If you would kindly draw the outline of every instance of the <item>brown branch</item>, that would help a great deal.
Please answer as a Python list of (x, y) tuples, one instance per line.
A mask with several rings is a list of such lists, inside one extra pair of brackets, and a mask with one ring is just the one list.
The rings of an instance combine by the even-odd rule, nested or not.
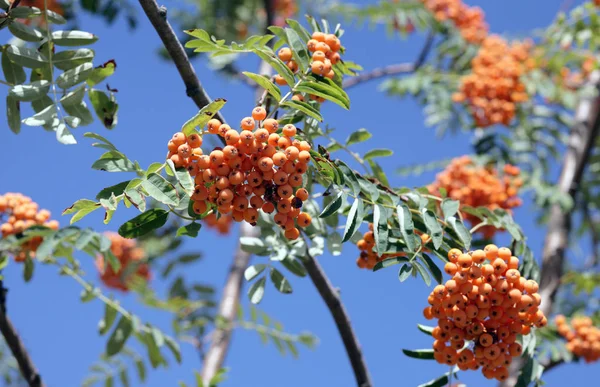
[[(225, 323), (220, 327), (216, 328), (212, 335), (211, 344), (204, 358), (203, 367), (201, 374), (204, 383), (208, 385), (210, 381), (223, 366), (224, 361), (230, 347), (234, 322), (239, 303), (241, 292), (244, 282), (244, 273), (250, 262), (251, 254), (242, 250), (240, 241), (237, 249), (227, 277), (219, 307), (218, 315)], [(260, 236), (260, 229), (244, 222), (240, 226), (240, 238), (245, 237), (256, 237)], [(266, 16), (265, 30), (267, 34), (271, 32), (267, 28), (272, 25), (274, 16), (273, 11), (273, 0), (264, 0), (264, 5)], [(272, 68), (262, 60), (259, 69), (259, 73), (270, 75)], [(257, 88), (256, 93), (259, 100), (262, 91)]]
[(352, 327), (349, 316), (341, 300), (338, 290), (334, 288), (323, 270), (316, 259), (307, 253), (305, 258), (302, 261), (312, 281), (328, 308), (333, 318), (344, 345), (353, 370), (358, 387), (372, 387), (373, 385), (358, 339)]
[[(593, 146), (600, 130), (600, 71), (594, 71), (590, 76), (588, 84), (596, 89), (597, 94), (590, 96), (586, 95), (581, 98), (575, 112), (575, 122), (570, 131), (567, 149), (563, 160), (561, 172), (557, 185), (560, 194), (568, 194), (574, 201), (579, 190), (583, 177), (584, 171), (588, 163)], [(560, 285), (571, 226), (573, 209), (566, 210), (558, 202), (551, 206), (547, 232), (543, 250), (539, 292), (542, 298), (541, 309), (548, 317), (552, 311), (555, 297)], [(510, 369), (511, 375), (506, 381), (500, 384), (501, 387), (514, 386), (523, 365), (522, 357), (513, 362)]]
[(404, 63), (394, 64), (374, 69), (368, 72), (363, 73), (351, 78), (348, 78), (343, 82), (342, 87), (344, 90), (362, 83), (388, 76), (413, 73), (419, 69), (424, 64), (431, 49), (435, 36), (433, 32), (430, 32), (427, 37), (425, 43), (416, 60), (412, 63)]
[[(156, 0), (138, 0), (148, 18), (158, 34), (171, 58), (175, 64), (182, 80), (185, 84), (187, 96), (191, 98), (199, 109), (200, 109), (212, 102), (212, 101), (202, 86), (188, 57), (185, 50), (167, 19), (167, 9), (163, 6), (159, 7)], [(225, 121), (221, 114), (217, 112), (215, 117), (224, 123)]]
[(6, 313), (6, 295), (7, 289), (4, 288), (2, 281), (0, 281), (0, 330), (6, 342), (18, 364), (22, 376), (30, 387), (44, 387), (45, 385), (42, 380), (18, 333)]

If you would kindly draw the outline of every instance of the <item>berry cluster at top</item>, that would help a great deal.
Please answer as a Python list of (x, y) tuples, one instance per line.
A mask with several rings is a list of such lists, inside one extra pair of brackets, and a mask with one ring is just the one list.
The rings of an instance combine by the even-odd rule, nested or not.
[[(386, 253), (380, 256), (374, 249), (375, 243), (373, 228), (373, 224), (369, 223), (369, 231), (363, 234), (363, 238), (357, 242), (357, 246), (360, 251), (360, 256), (357, 258), (356, 263), (359, 268), (372, 270), (377, 263), (384, 260), (384, 259), (401, 256), (405, 256), (408, 254), (403, 252), (393, 253)], [(431, 239), (428, 234), (422, 233), (420, 236), (422, 245), (428, 244)]]
[(522, 352), (521, 345), (515, 341), (518, 334), (528, 335), (532, 326), (543, 327), (548, 323), (542, 311), (538, 309), (541, 302), (536, 281), (523, 278), (517, 269), (519, 265), (519, 259), (513, 255), (510, 249), (489, 244), (485, 249), (464, 253), (457, 249), (451, 249), (448, 254), (449, 261), (445, 266), (445, 272), (453, 277), (444, 284), (436, 286), (428, 298), (429, 306), (424, 309), (424, 316), (428, 319), (438, 319), (438, 325), (433, 330), (432, 334), (435, 340), (433, 346), (435, 359), (441, 364), (456, 365), (462, 370), (477, 370), (481, 366), (484, 377), (502, 381), (507, 379), (509, 366), (513, 357), (520, 356)]
[(434, 16), (438, 21), (442, 21), (450, 20), (459, 30), (464, 39), (469, 42), (475, 44), (481, 43), (487, 35), (488, 31), (488, 27), (484, 18), (484, 12), (478, 7), (469, 7), (460, 0), (422, 0), (425, 6)]
[(556, 315), (555, 321), (559, 334), (567, 340), (566, 348), (575, 355), (584, 359), (587, 363), (594, 362), (600, 359), (600, 329), (594, 326), (592, 319), (586, 316), (582, 317), (575, 317), (571, 319), (571, 328), (568, 324), (564, 315)]
[(119, 261), (121, 265), (120, 269), (115, 272), (111, 266), (105, 262), (103, 256), (97, 256), (95, 263), (97, 268), (100, 273), (102, 281), (107, 287), (124, 291), (130, 290), (128, 284), (132, 277), (135, 276), (143, 279), (149, 281), (151, 277), (149, 268), (146, 263), (142, 263), (145, 255), (143, 249), (138, 247), (135, 240), (123, 238), (117, 233), (108, 232), (104, 234), (111, 242), (111, 252)]
[[(311, 68), (311, 72), (316, 75), (323, 76), (330, 79), (334, 78), (335, 74), (333, 66), (338, 63), (341, 59), (340, 55), (341, 43), (338, 37), (333, 34), (326, 34), (322, 32), (314, 32), (307, 44), (308, 51), (312, 53)], [(298, 65), (293, 59), (293, 54), (290, 48), (284, 47), (278, 51), (278, 56), (288, 67), (294, 74), (298, 69)], [(286, 81), (280, 75), (276, 75), (274, 79), (277, 84), (282, 85), (286, 85)], [(310, 97), (320, 102), (324, 102), (324, 99), (314, 96)], [(296, 96), (296, 99), (300, 99), (300, 96)]]
[(195, 180), (195, 188), (192, 196), (194, 213), (201, 216), (211, 210), (224, 214), (230, 214), (236, 222), (245, 221), (253, 225), (257, 222), (260, 210), (269, 214), (275, 212), (274, 221), (285, 230), (284, 235), (289, 239), (296, 239), (299, 235), (298, 227), (308, 227), (312, 220), (309, 214), (301, 211), (303, 201), (308, 199), (308, 192), (302, 187), (304, 174), (308, 168), (311, 147), (308, 142), (295, 139), (297, 128), (290, 123), (280, 129), (278, 121), (268, 117), (265, 109), (257, 106), (252, 112), (252, 116), (244, 118), (241, 122), (241, 133), (216, 119), (211, 119), (207, 125), (208, 132), (222, 136), (227, 144), (224, 148), (217, 147), (205, 156), (202, 151), (202, 137), (196, 133), (186, 136), (180, 132), (175, 134), (168, 144), (170, 158), (177, 167), (185, 167)]
[(472, 61), (472, 72), (462, 78), (459, 92), (453, 94), (453, 101), (458, 102), (466, 102), (470, 109), (476, 126), (483, 128), (498, 124), (509, 125), (515, 116), (517, 104), (529, 100), (525, 85), (519, 78), (535, 66), (535, 62), (529, 55), (532, 46), (530, 42), (516, 42), (510, 45), (502, 38), (494, 34), (485, 38), (477, 55)]
[[(446, 169), (437, 175), (435, 181), (427, 187), (431, 195), (440, 195), (440, 190), (444, 188), (448, 197), (460, 201), (461, 206), (485, 207), (491, 210), (498, 209), (510, 210), (521, 205), (522, 201), (517, 195), (523, 183), (519, 177), (520, 171), (518, 167), (511, 165), (505, 164), (502, 177), (495, 168), (477, 166), (469, 156), (463, 156), (452, 160)], [(491, 238), (497, 230), (494, 226), (483, 226), (477, 230), (486, 238)], [(464, 213), (465, 218), (474, 226), (482, 222), (478, 217), (472, 214)]]
[[(51, 215), (49, 211), (44, 209), (40, 210), (38, 204), (32, 201), (32, 199), (19, 193), (7, 193), (0, 196), (0, 219), (4, 221), (0, 224), (0, 231), (3, 238), (12, 235), (17, 235), (29, 228), (36, 225), (46, 226), (54, 230), (58, 230), (59, 224), (56, 220), (49, 220)], [(44, 239), (42, 237), (36, 236), (20, 245), (20, 251), (15, 254), (14, 259), (18, 262), (22, 262), (26, 260), (28, 255), (33, 258), (37, 249)]]

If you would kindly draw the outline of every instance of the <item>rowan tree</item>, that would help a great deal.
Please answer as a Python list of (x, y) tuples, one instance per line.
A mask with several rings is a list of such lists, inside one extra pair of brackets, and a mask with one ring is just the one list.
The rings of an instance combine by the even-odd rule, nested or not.
[[(45, 379), (28, 347), (28, 332), (10, 322), (14, 296), (1, 280), (21, 276), (24, 282), (38, 281), (37, 268), (52, 268), (82, 286), (81, 302), (97, 301), (105, 305), (97, 329), (105, 343), (82, 386), (151, 383), (154, 370), (180, 363), (188, 345), (199, 354), (196, 370), (171, 382), (184, 386), (217, 386), (237, 371), (227, 366), (226, 353), (236, 350), (232, 334), (238, 328), (254, 331), (284, 354), (300, 355), (299, 347), (319, 350), (317, 336), (307, 331), (289, 332), (258, 305), (266, 297), (291, 297), (296, 284), (309, 280), (319, 294), (310, 303), (324, 302), (341, 339), (357, 386), (394, 385), (372, 373), (344, 302), (349, 300), (328, 277), (321, 264), (331, 259), (383, 282), (391, 278), (383, 275), (397, 268), (397, 309), (407, 297), (422, 300), (422, 314), (403, 314), (403, 319), (414, 322), (415, 331), (399, 333), (401, 343), (414, 343), (413, 333), (420, 331), (424, 349), (396, 351), (393, 363), (409, 367), (419, 360), (432, 360), (420, 387), (453, 386), (465, 376), (491, 386), (541, 386), (552, 368), (576, 362), (594, 363), (600, 358), (598, 187), (598, 133), (600, 129), (599, 1), (567, 3), (544, 30), (514, 36), (498, 30), (474, 0), (395, 0), (364, 5), (290, 0), (203, 1), (188, 7), (175, 4), (168, 10), (154, 0), (112, 1), (0, 0), (0, 29), (7, 28), (1, 58), (7, 128), (2, 138), (41, 138), (47, 142), (52, 131), (61, 146), (86, 147), (85, 158), (60, 167), (32, 152), (30, 143), (22, 140), (3, 168), (19, 168), (21, 178), (34, 181), (48, 174), (77, 183), (82, 177), (69, 170), (75, 164), (91, 164), (91, 183), (79, 188), (86, 198), (78, 199), (70, 192), (61, 193), (62, 214), (44, 209), (51, 198), (15, 190), (20, 182), (4, 179), (0, 197), (0, 328), (8, 349), (0, 351), (5, 367), (0, 369), (7, 384), (42, 386), (65, 382)], [(141, 101), (149, 96), (128, 88), (127, 82), (112, 83), (121, 58), (98, 54), (92, 47), (109, 30), (87, 31), (88, 13), (110, 25), (126, 22), (131, 32), (113, 44), (130, 44), (129, 39), (151, 39), (156, 45), (155, 60), (182, 80), (181, 94), (189, 97), (187, 121), (168, 113), (170, 101), (161, 94), (162, 76), (148, 78), (165, 112), (118, 103), (123, 90)], [(364, 88), (362, 93), (384, 92), (390, 99), (413, 98), (389, 114), (372, 103), (358, 109), (390, 120), (386, 127), (339, 129), (334, 114), (357, 118), (348, 90), (380, 79), (380, 91)], [(427, 143), (414, 142), (401, 117), (415, 102), (423, 108), (425, 126), (435, 128), (440, 142), (452, 137), (471, 141), (470, 152), (439, 160)], [(346, 30), (386, 41), (389, 50), (400, 50), (406, 41), (423, 41), (414, 60), (365, 69), (358, 63), (361, 56), (385, 57), (385, 53), (347, 39)], [(149, 115), (167, 114), (170, 128), (122, 127), (117, 114), (131, 109)], [(217, 260), (227, 272), (224, 284), (198, 269), (199, 258)], [(168, 330), (150, 320), (143, 307), (165, 312), (171, 324)], [(408, 145), (423, 151), (428, 162), (422, 164), (403, 157)], [(217, 77), (228, 86), (207, 91), (202, 77)], [(519, 225), (512, 216), (526, 209), (537, 218)], [(245, 385), (283, 384), (262, 374)], [(235, 238), (237, 246), (232, 258), (228, 257), (222, 238)], [(140, 23), (150, 22), (155, 34), (135, 37)], [(428, 291), (406, 293), (407, 280), (422, 283)], [(543, 246), (530, 243), (536, 228), (545, 229)], [(363, 29), (365, 23), (387, 28), (389, 36)], [(387, 148), (371, 148), (370, 138), (384, 139)], [(372, 316), (374, 328), (395, 323)], [(122, 131), (135, 131), (137, 140), (128, 144)], [(401, 132), (406, 141), (389, 141), (391, 131)], [(204, 248), (217, 244), (218, 253), (203, 257)], [(160, 149), (144, 145), (150, 136), (162, 144)], [(196, 70), (205, 61), (213, 73)], [(286, 321), (286, 314), (275, 312), (277, 320)], [(378, 297), (365, 288), (364, 297)], [(400, 168), (390, 171), (390, 160)]]

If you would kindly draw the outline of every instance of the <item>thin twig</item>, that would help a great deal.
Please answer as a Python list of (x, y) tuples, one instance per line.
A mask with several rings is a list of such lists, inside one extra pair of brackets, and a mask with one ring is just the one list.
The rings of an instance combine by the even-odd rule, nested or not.
[(347, 90), (349, 88), (368, 81), (388, 76), (413, 73), (419, 69), (424, 64), (431, 49), (434, 40), (435, 34), (431, 31), (427, 37), (425, 43), (416, 60), (412, 63), (404, 63), (394, 64), (374, 69), (368, 72), (363, 73), (351, 78), (346, 79), (343, 83), (343, 89)]
[(4, 288), (2, 280), (0, 282), (0, 330), (6, 342), (18, 364), (22, 376), (30, 387), (44, 387), (45, 385), (20, 337), (11, 321), (7, 315), (6, 306), (6, 297), (7, 289)]
[[(334, 288), (325, 273), (316, 259), (307, 252), (302, 262), (308, 273), (308, 274), (328, 308), (333, 318), (344, 345), (353, 370), (358, 387), (372, 387), (373, 385), (358, 339), (354, 331), (348, 314), (341, 300), (338, 289)], [(305, 238), (305, 242), (308, 247), (308, 243)]]
[[(596, 93), (591, 96), (582, 96), (575, 111), (575, 122), (570, 131), (567, 150), (564, 157), (560, 176), (557, 185), (560, 194), (568, 195), (575, 200), (583, 179), (583, 175), (590, 158), (591, 151), (600, 130), (600, 95)], [(550, 217), (548, 223), (548, 230), (545, 238), (540, 279), (540, 293), (542, 300), (540, 308), (547, 317), (552, 311), (555, 297), (561, 282), (566, 251), (571, 227), (573, 209), (567, 210), (559, 203), (555, 203), (550, 208)], [(510, 377), (504, 382), (500, 383), (501, 387), (514, 386), (524, 364), (522, 358), (514, 360), (510, 368)], [(600, 92), (600, 71), (596, 70), (589, 76), (588, 84), (596, 88), (596, 92)]]
[[(182, 80), (185, 84), (187, 96), (191, 98), (199, 109), (203, 108), (212, 101), (202, 86), (190, 61), (184, 49), (167, 19), (167, 9), (163, 6), (159, 7), (155, 0), (138, 0), (148, 18), (158, 34), (171, 58), (175, 64)], [(226, 123), (223, 117), (218, 111), (214, 117), (218, 119), (223, 123)]]

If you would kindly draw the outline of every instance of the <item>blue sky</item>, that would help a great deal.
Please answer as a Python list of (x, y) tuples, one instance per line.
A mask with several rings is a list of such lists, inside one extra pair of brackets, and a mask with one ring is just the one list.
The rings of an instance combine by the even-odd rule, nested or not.
[[(79, 198), (92, 197), (102, 188), (124, 180), (123, 176), (93, 171), (89, 167), (100, 154), (82, 135), (86, 131), (98, 132), (112, 141), (131, 158), (145, 166), (164, 157), (167, 139), (197, 110), (188, 98), (174, 66), (158, 59), (156, 54), (160, 41), (147, 20), (140, 17), (139, 28), (131, 33), (122, 20), (109, 28), (100, 20), (82, 16), (82, 26), (101, 37), (94, 47), (98, 62), (115, 58), (119, 67), (110, 81), (111, 87), (119, 89), (119, 124), (115, 130), (107, 131), (98, 123), (74, 131), (80, 143), (75, 146), (59, 145), (52, 134), (37, 128), (24, 127), (21, 135), (15, 136), (3, 124), (0, 133), (1, 191), (21, 192), (30, 196), (66, 225), (69, 219), (60, 217), (61, 211)], [(399, 284), (394, 268), (374, 273), (356, 269), (357, 248), (346, 244), (341, 256), (324, 255), (319, 259), (334, 285), (339, 288), (361, 343), (376, 386), (414, 386), (440, 375), (448, 369), (435, 363), (409, 359), (402, 355), (401, 348), (424, 348), (431, 345), (431, 339), (417, 332), (416, 323), (425, 323), (421, 313), (430, 290), (418, 279)], [(80, 304), (79, 285), (67, 277), (60, 277), (55, 268), (38, 265), (33, 282), (23, 283), (20, 265), (11, 264), (4, 272), (8, 295), (8, 310), (48, 387), (77, 386), (88, 373), (88, 368), (102, 353), (106, 338), (97, 336), (96, 326), (104, 307), (100, 302)], [(223, 386), (323, 386), (342, 387), (354, 385), (354, 379), (340, 339), (328, 311), (309, 280), (292, 278), (294, 294), (283, 296), (270, 287), (260, 307), (292, 332), (310, 330), (321, 339), (315, 351), (301, 350), (300, 359), (280, 356), (273, 345), (263, 346), (255, 332), (237, 330), (227, 362), (232, 371)], [(363, 126), (373, 132), (373, 138), (356, 150), (389, 146), (396, 155), (381, 162), (390, 171), (399, 166), (458, 156), (470, 152), (470, 135), (464, 134), (436, 138), (433, 129), (424, 127), (421, 108), (412, 101), (389, 98), (377, 91), (378, 81), (350, 89), (352, 109), (348, 112), (330, 103), (324, 105), (324, 116), (340, 140)], [(414, 60), (424, 37), (417, 34), (404, 41), (387, 36), (382, 29), (346, 26), (346, 57), (369, 69), (386, 64)], [(482, 6), (493, 32), (517, 35), (549, 24), (564, 0), (534, 0), (522, 1), (472, 0), (469, 4)], [(186, 271), (188, 278), (222, 284), (234, 250), (236, 232), (230, 237), (216, 237), (211, 231), (203, 231), (197, 239), (185, 241), (183, 251), (203, 251), (206, 258)], [(214, 75), (201, 59), (194, 62), (201, 81), (213, 98), (221, 97), (229, 100), (223, 111), (229, 121), (235, 122), (248, 114), (253, 106), (253, 94), (248, 88)], [(198, 356), (190, 345), (183, 344), (183, 364), (151, 371), (147, 385), (152, 387), (176, 385), (177, 380), (193, 381), (193, 371), (201, 368)], [(599, 369), (597, 365), (568, 365), (553, 371), (545, 378), (548, 386), (579, 385), (593, 378)], [(530, 245), (538, 257), (543, 243), (544, 229), (534, 224), (535, 209), (527, 204), (514, 213), (528, 236)], [(134, 296), (116, 295), (124, 305), (166, 331), (170, 330), (170, 315), (138, 306)], [(120, 224), (135, 215), (135, 210), (121, 208), (107, 227), (99, 213), (93, 214), (79, 223), (100, 230), (116, 230)], [(413, 187), (427, 184), (434, 175), (430, 173), (421, 176), (401, 178), (392, 175), (392, 185)], [(461, 380), (470, 386), (494, 385), (475, 372), (461, 373)], [(98, 280), (91, 259), (81, 256), (88, 280)], [(256, 71), (257, 61), (253, 58), (245, 61), (245, 70)], [(0, 31), (0, 41), (7, 42), (10, 33)], [(160, 293), (165, 285), (157, 281), (153, 284)], [(0, 111), (5, 109), (2, 97)]]

